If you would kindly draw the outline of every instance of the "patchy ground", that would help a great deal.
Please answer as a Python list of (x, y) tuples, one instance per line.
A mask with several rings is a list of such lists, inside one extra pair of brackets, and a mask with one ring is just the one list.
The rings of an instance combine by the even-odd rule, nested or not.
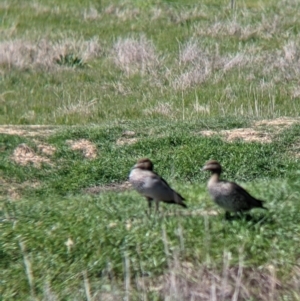
[[(30, 146), (24, 143), (19, 144), (13, 151), (9, 158), (12, 161), (22, 166), (31, 166), (38, 169), (45, 164), (52, 166), (55, 164), (54, 155), (57, 150), (55, 146), (48, 143), (44, 142), (43, 138), (53, 135), (61, 129), (61, 127), (32, 125), (33, 126), (14, 126), (2, 125), (0, 128), (0, 134), (24, 136), (33, 142)], [(216, 131), (210, 130), (206, 130), (196, 133), (206, 136), (219, 135), (225, 140), (230, 142), (239, 139), (248, 142), (253, 142), (270, 143), (275, 135), (279, 133), (284, 129), (300, 122), (300, 118), (293, 118), (283, 117), (270, 120), (263, 120), (255, 122), (249, 128), (239, 128), (228, 130), (222, 130)], [(72, 151), (81, 153), (83, 158), (90, 160), (96, 159), (101, 153), (96, 144), (86, 139), (79, 139), (77, 140), (66, 140), (65, 142)], [(84, 192), (90, 194), (97, 194), (109, 191), (121, 192), (130, 189), (130, 182), (123, 182), (121, 183), (111, 183), (107, 185), (97, 186), (86, 188)], [(25, 182), (21, 184), (15, 183), (12, 179), (12, 183), (3, 183), (2, 187), (6, 187), (3, 194), (12, 199), (19, 199), (21, 190), (29, 186), (36, 186), (36, 183)], [(137, 143), (138, 139), (135, 131), (126, 130), (115, 141), (116, 146), (120, 146)], [(300, 158), (300, 140), (294, 143), (289, 150), (289, 154), (295, 158)], [(207, 214), (217, 214), (214, 212), (204, 213)], [(149, 135), (152, 136), (151, 129)], [(194, 213), (196, 214), (204, 214), (203, 213)]]
[(200, 132), (201, 135), (208, 136), (219, 135), (227, 141), (233, 141), (239, 139), (243, 140), (247, 142), (257, 142), (268, 143), (272, 142), (273, 135), (294, 124), (300, 124), (300, 119), (294, 118), (282, 117), (277, 119), (269, 120), (264, 120), (253, 123), (253, 126), (250, 128), (242, 128), (227, 130), (216, 131), (210, 130), (205, 130)]

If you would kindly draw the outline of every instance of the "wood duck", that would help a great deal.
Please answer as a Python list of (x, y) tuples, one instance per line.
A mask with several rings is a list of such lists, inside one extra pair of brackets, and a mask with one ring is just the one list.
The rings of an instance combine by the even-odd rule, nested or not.
[(147, 157), (142, 159), (138, 160), (131, 170), (129, 176), (129, 180), (132, 185), (134, 189), (146, 198), (148, 202), (149, 210), (151, 213), (151, 206), (153, 201), (155, 201), (156, 207), (156, 211), (158, 211), (160, 201), (167, 203), (177, 204), (183, 207), (187, 207), (183, 201), (185, 200), (180, 194), (173, 190), (165, 180), (153, 171), (153, 164)]
[(229, 212), (241, 212), (250, 210), (253, 208), (260, 208), (267, 209), (263, 207), (263, 201), (257, 199), (253, 197), (244, 189), (236, 183), (223, 180), (220, 180), (220, 175), (222, 171), (221, 165), (215, 160), (211, 160), (206, 163), (202, 170), (207, 171), (211, 171), (211, 176), (208, 182), (207, 188), (212, 198), (216, 204), (223, 208), (226, 212), (225, 215), (227, 219), (230, 215)]

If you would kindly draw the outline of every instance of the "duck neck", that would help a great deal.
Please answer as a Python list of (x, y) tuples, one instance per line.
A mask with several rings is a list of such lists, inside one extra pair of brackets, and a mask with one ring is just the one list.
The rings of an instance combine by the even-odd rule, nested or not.
[(213, 174), (212, 172), (211, 178), (210, 176), (209, 183), (208, 182), (209, 186), (211, 184), (216, 183), (220, 181), (220, 173), (216, 172), (214, 172)]

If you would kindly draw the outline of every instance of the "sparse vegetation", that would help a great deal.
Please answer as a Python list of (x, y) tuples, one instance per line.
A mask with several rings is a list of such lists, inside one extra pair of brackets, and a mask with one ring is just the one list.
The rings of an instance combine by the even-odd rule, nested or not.
[[(0, 32), (0, 214), (0, 300), (187, 300), (299, 300), (299, 224), (300, 92), (299, 88), (300, 64), (300, 2), (295, 0), (197, 1), (152, 1), (70, 1), (46, 0), (21, 2), (12, 0), (0, 2), (1, 27)], [(225, 178), (236, 181), (257, 197), (266, 201), (267, 212), (252, 210), (252, 220), (240, 219), (224, 222), (222, 212), (210, 200), (205, 187), (208, 176), (199, 169), (210, 159), (216, 159), (222, 163)], [(146, 213), (147, 202), (129, 187), (127, 179), (130, 168), (141, 157), (151, 157), (157, 170), (187, 201), (187, 210), (161, 204), (163, 213), (149, 217)]]

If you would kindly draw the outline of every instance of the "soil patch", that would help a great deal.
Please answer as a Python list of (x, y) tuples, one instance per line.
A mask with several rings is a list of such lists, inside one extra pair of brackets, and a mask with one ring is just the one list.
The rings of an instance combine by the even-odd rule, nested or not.
[(220, 135), (223, 139), (230, 142), (235, 140), (240, 139), (247, 142), (257, 142), (268, 143), (272, 142), (272, 133), (276, 132), (277, 133), (286, 128), (293, 125), (293, 124), (300, 123), (300, 119), (294, 118), (283, 117), (270, 120), (263, 120), (255, 122), (251, 128), (241, 128), (229, 130), (219, 130), (221, 131), (205, 130), (200, 132), (201, 135), (206, 136)]
[(41, 137), (49, 136), (54, 133), (55, 133), (56, 129), (57, 128), (52, 126), (36, 125), (21, 126), (9, 125), (0, 126), (0, 134), (17, 135), (19, 136), (30, 137), (42, 136)]
[(88, 159), (95, 159), (97, 156), (97, 148), (95, 144), (90, 141), (86, 139), (82, 139), (75, 141), (71, 140), (67, 140), (66, 142), (69, 146), (70, 144), (71, 149), (75, 151), (81, 151), (84, 157)]
[(12, 160), (18, 164), (24, 166), (29, 164), (33, 164), (34, 167), (39, 168), (41, 167), (42, 163), (46, 163), (49, 164), (51, 163), (49, 158), (43, 157), (35, 153), (36, 152), (24, 143), (22, 143), (15, 149), (12, 156), (11, 157)]
[(300, 119), (294, 118), (285, 117), (282, 117), (278, 118), (270, 120), (262, 120), (255, 123), (254, 122), (254, 126), (260, 126), (264, 125), (269, 126), (284, 126), (282, 127), (290, 126), (296, 123), (300, 123)]
[(232, 141), (240, 139), (245, 141), (248, 142), (262, 142), (269, 143), (272, 141), (271, 136), (270, 134), (262, 131), (258, 131), (251, 128), (241, 128), (237, 129), (229, 130), (213, 131), (211, 130), (201, 131), (200, 134), (205, 136), (220, 135), (227, 141), (231, 142)]
[(55, 147), (48, 144), (42, 143), (41, 143), (37, 145), (38, 150), (45, 155), (50, 156), (54, 155), (54, 154), (56, 150), (56, 148)]

